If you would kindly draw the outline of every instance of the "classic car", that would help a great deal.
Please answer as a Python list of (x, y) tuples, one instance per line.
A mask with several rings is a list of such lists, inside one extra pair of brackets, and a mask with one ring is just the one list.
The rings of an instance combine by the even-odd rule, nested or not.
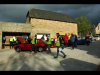
[[(17, 52), (20, 52), (22, 50), (31, 50), (32, 46), (32, 43), (28, 43), (28, 41), (27, 41), (22, 37), (17, 37), (18, 41), (18, 44), (15, 45), (14, 48)], [(47, 44), (42, 41), (41, 39), (37, 39), (38, 41), (37, 45), (36, 43), (37, 49), (38, 51), (42, 52), (42, 51), (47, 49)], [(34, 48), (33, 49), (34, 51)]]

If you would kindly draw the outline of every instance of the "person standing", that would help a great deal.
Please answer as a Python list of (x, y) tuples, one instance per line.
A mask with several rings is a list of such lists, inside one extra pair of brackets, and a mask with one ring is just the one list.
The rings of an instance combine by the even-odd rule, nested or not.
[(68, 45), (68, 37), (66, 32), (64, 36), (63, 35), (64, 45), (66, 49), (66, 41)]
[(46, 40), (44, 38), (44, 34), (41, 38), (42, 40)]
[[(46, 39), (48, 35), (46, 33)], [(47, 38), (46, 41), (47, 43)]]
[(74, 47), (75, 38), (73, 34), (71, 34), (71, 39), (72, 49), (73, 51)]
[(48, 35), (47, 40), (47, 45), (48, 49), (47, 54), (50, 53), (51, 53), (50, 44), (51, 46), (51, 39), (50, 35)]
[(32, 52), (33, 48), (35, 48), (34, 52), (37, 53), (37, 45), (36, 47), (37, 41), (37, 36), (36, 34), (33, 38), (32, 43), (32, 47), (30, 51), (30, 54)]
[(68, 35), (68, 48), (71, 42), (71, 36), (69, 32)]
[(31, 40), (30, 36), (29, 35), (27, 40), (29, 44), (30, 43), (31, 43), (32, 38)]
[[(62, 41), (60, 37), (59, 33), (56, 33), (57, 39), (57, 44), (56, 42), (57, 50), (57, 56), (54, 56), (54, 58), (58, 58), (59, 53), (59, 48), (61, 47)], [(66, 56), (64, 52), (62, 51), (60, 51), (64, 56), (63, 58), (67, 57)]]
[(87, 33), (85, 40), (86, 38), (86, 43), (88, 47), (89, 45), (89, 35)]
[(3, 40), (3, 48), (5, 48), (5, 42), (6, 40), (4, 35)]
[(19, 44), (18, 43), (18, 40), (16, 36), (15, 38), (15, 45)]
[(75, 33), (74, 38), (75, 36), (75, 42), (74, 43), (76, 48), (77, 46), (77, 35)]
[(14, 40), (12, 36), (9, 41), (10, 43), (10, 48), (11, 50), (11, 45), (13, 49), (13, 44)]

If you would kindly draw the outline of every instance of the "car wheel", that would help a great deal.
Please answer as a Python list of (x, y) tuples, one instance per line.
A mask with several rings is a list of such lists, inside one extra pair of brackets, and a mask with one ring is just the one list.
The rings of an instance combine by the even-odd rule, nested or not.
[(38, 50), (39, 52), (43, 52), (43, 47), (39, 47)]
[(20, 52), (21, 50), (20, 46), (19, 48), (18, 46), (16, 49), (17, 52)]

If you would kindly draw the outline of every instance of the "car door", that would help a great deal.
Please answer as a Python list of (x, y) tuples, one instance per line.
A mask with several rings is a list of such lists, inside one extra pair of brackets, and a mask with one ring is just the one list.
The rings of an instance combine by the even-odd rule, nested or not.
[(32, 46), (32, 43), (27, 43), (29, 44), (24, 44), (25, 46), (25, 48), (23, 49), (27, 50), (31, 50)]
[(54, 42), (55, 40), (54, 47), (56, 47), (57, 39), (56, 37), (55, 39)]
[(82, 44), (82, 42), (81, 37), (78, 37), (77, 44)]

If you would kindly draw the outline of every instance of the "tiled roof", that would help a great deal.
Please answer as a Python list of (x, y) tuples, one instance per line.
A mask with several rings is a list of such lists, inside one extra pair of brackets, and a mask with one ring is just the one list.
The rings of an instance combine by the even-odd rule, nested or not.
[(53, 20), (57, 21), (68, 22), (77, 23), (74, 18), (71, 17), (66, 14), (55, 12), (43, 10), (37, 9), (32, 8), (32, 9), (29, 10), (26, 17), (29, 15), (29, 17), (32, 17), (42, 19)]

